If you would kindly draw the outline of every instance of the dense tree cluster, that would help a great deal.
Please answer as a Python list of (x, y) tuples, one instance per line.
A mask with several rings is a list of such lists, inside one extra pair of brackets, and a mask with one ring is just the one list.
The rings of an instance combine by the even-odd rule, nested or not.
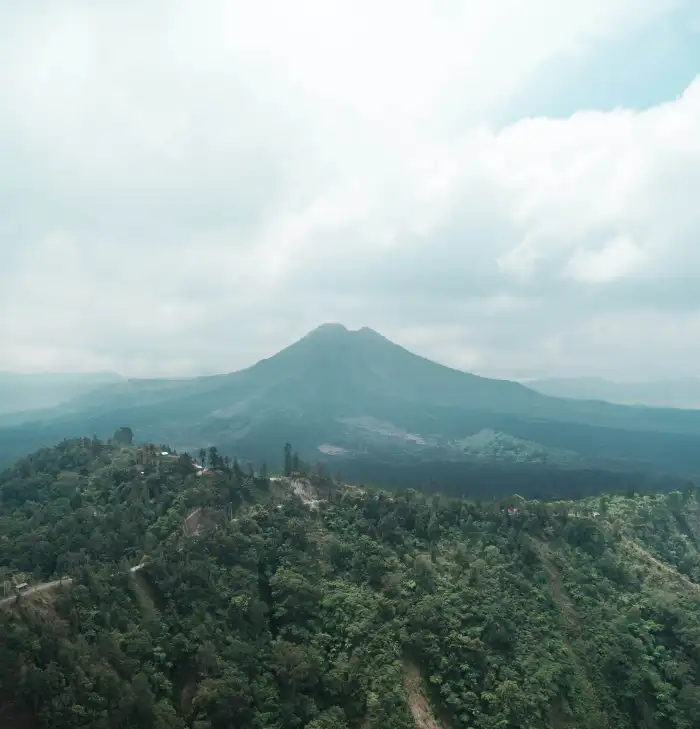
[(50, 593), (23, 596), (0, 607), (0, 713), (24, 712), (40, 728), (345, 729), (408, 729), (415, 726), (416, 686), (406, 679), (415, 670), (438, 722), (453, 729), (600, 729), (692, 729), (700, 711), (700, 552), (700, 510), (694, 488), (666, 495), (606, 496), (575, 502), (541, 502), (518, 499), (470, 502), (408, 490), (389, 493), (343, 487), (318, 473), (311, 480), (318, 499), (311, 508), (283, 482), (257, 478), (209, 451), (199, 457), (213, 468), (199, 475), (189, 455), (162, 456), (164, 449), (82, 439), (37, 452), (0, 476), (0, 567), (4, 581), (47, 580), (67, 573), (74, 583)]

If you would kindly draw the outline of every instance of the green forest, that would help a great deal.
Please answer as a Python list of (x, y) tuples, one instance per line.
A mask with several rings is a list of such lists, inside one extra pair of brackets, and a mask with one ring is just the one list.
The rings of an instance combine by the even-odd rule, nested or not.
[[(518, 497), (470, 500), (404, 490), (361, 489), (338, 483), (318, 469), (309, 474), (273, 478), (244, 469), (210, 449), (194, 456), (173, 454), (167, 445), (132, 446), (128, 432), (108, 441), (89, 438), (70, 440), (27, 456), (0, 475), (0, 724), (9, 729), (414, 729), (694, 729), (700, 710), (700, 493), (694, 486), (664, 494), (601, 495), (576, 501), (535, 501)], [(306, 468), (286, 449), (287, 471)]]

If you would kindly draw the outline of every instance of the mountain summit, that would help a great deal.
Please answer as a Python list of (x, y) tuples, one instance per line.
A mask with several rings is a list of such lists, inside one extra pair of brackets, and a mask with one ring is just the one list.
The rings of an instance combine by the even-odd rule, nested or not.
[(338, 323), (322, 325), (274, 355), (235, 373), (182, 380), (132, 380), (103, 387), (55, 408), (24, 416), (24, 425), (0, 430), (0, 458), (14, 456), (68, 436), (89, 434), (110, 435), (118, 426), (131, 425), (138, 440), (164, 441), (181, 450), (194, 450), (210, 444), (241, 459), (278, 461), (282, 443), (290, 440), (307, 457), (406, 463), (415, 458), (451, 463), (474, 459), (548, 462), (577, 458), (596, 463), (615, 461), (633, 467), (700, 469), (700, 412), (623, 407), (599, 402), (577, 401), (547, 396), (515, 382), (485, 378), (444, 366), (412, 353), (369, 328), (350, 330)]
[(393, 401), (431, 406), (482, 408), (510, 411), (514, 407), (529, 407), (549, 399), (518, 383), (481, 377), (444, 366), (410, 352), (367, 327), (353, 331), (340, 324), (324, 324), (272, 357), (259, 363), (248, 370), (229, 376), (234, 382), (240, 375), (254, 381), (257, 387), (267, 389), (272, 383), (289, 385), (288, 391), (280, 395), (280, 402), (292, 402), (310, 416), (302, 401), (306, 397), (333, 404), (337, 409), (333, 416), (370, 414), (379, 401)]

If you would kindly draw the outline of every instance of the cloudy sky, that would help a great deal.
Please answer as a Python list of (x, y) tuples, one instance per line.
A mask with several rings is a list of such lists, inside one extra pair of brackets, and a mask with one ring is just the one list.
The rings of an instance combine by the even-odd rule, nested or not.
[(221, 0), (124, 0), (117, 2), (30, 0), (0, 5), (0, 370), (116, 370), (128, 375), (185, 375), (238, 369), (272, 353), (326, 320), (373, 327), (403, 345), (446, 364), (493, 376), (600, 375), (626, 379), (700, 373), (700, 4), (695, 0), (273, 0), (239, 3)]

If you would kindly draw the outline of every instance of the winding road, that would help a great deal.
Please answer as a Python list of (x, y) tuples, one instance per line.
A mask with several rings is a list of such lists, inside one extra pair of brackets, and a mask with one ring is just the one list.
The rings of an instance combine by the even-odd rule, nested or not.
[[(71, 585), (73, 581), (72, 578), (63, 578), (61, 579), (38, 584), (29, 587), (21, 592), (2, 599), (0, 599), (0, 606), (15, 602), (20, 597), (25, 597), (34, 594), (50, 590), (57, 587)], [(129, 571), (132, 573), (140, 571), (146, 563), (142, 561), (141, 563), (130, 568)]]
[(0, 600), (0, 605), (8, 604), (16, 601), (19, 597), (23, 597), (55, 588), (60, 586), (72, 584), (72, 578), (65, 578), (49, 582), (42, 583), (29, 587), (18, 594), (12, 595)]

